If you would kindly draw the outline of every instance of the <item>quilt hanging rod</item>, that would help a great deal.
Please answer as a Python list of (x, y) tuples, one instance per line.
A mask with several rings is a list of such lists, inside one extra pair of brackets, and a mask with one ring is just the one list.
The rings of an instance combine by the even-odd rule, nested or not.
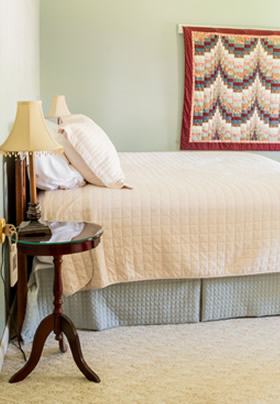
[(214, 28), (229, 29), (244, 29), (249, 30), (249, 29), (261, 31), (275, 31), (280, 30), (280, 28), (267, 28), (261, 27), (263, 28), (251, 27), (240, 27), (234, 26), (236, 27), (228, 26), (218, 26), (210, 25), (204, 24), (206, 25), (187, 24), (178, 24), (178, 34), (183, 34), (183, 27), (202, 27)]

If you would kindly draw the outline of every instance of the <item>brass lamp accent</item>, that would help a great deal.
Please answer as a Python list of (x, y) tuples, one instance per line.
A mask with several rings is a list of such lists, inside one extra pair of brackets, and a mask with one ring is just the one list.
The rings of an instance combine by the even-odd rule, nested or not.
[(66, 102), (65, 97), (64, 95), (59, 95), (53, 97), (52, 103), (49, 111), (45, 117), (48, 119), (57, 119), (58, 123), (58, 125), (62, 124), (62, 119), (63, 117), (71, 115)]
[(37, 200), (36, 181), (34, 165), (34, 153), (42, 154), (43, 153), (63, 153), (63, 147), (57, 143), (49, 132), (45, 122), (42, 110), (42, 101), (18, 101), (17, 108), (16, 118), (12, 129), (7, 139), (0, 147), (0, 153), (9, 156), (15, 156), (21, 153), (29, 153), (30, 194), (31, 201), (28, 205), (27, 215), (28, 223), (24, 223), (19, 229), (19, 237), (24, 237), (38, 235), (48, 238), (51, 236), (51, 231), (48, 226), (43, 225), (39, 221), (41, 214), (40, 206)]

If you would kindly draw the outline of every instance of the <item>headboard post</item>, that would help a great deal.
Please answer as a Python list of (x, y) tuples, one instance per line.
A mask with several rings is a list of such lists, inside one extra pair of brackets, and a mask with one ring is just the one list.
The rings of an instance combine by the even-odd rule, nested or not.
[(26, 210), (26, 161), (25, 157), (20, 156), (15, 158), (15, 176), (16, 198), (16, 223), (17, 227), (24, 219)]
[[(18, 156), (15, 160), (15, 179), (16, 201), (16, 224), (17, 226), (24, 220), (25, 216), (27, 202), (26, 181), (26, 161), (25, 156)], [(18, 340), (21, 340), (21, 332), (25, 314), (27, 299), (27, 257), (21, 254), (18, 254), (18, 272), (17, 295), (17, 306)]]

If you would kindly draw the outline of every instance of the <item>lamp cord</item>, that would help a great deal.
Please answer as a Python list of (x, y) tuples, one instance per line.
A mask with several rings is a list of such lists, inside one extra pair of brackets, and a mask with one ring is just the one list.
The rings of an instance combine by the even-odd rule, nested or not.
[(13, 341), (16, 337), (18, 334), (18, 326), (13, 317), (9, 305), (7, 293), (7, 284), (3, 274), (4, 262), (3, 256), (4, 250), (4, 243), (2, 244), (1, 259), (1, 267), (0, 274), (4, 287), (4, 292), (5, 304), (8, 311), (9, 318), (11, 319), (14, 329), (16, 332), (16, 336), (15, 336), (11, 338), (11, 342), (22, 354), (23, 358), (26, 363), (27, 360), (26, 355), (23, 349), (22, 348), (20, 340), (18, 340), (18, 344), (17, 344)]

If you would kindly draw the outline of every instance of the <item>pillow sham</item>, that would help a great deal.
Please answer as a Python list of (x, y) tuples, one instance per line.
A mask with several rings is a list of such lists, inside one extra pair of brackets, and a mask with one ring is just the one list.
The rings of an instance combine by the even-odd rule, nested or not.
[[(35, 153), (35, 166), (36, 184), (39, 189), (45, 190), (66, 189), (70, 189), (82, 186), (86, 183), (81, 175), (74, 167), (70, 165), (65, 155), (66, 154), (49, 154), (37, 156)], [(62, 135), (58, 133), (59, 126), (49, 121), (45, 121), (49, 131), (58, 143), (62, 144)]]
[(100, 186), (104, 186), (110, 188), (123, 188), (125, 185), (125, 179), (122, 171), (118, 154), (112, 142), (103, 130), (93, 121), (89, 118), (81, 114), (76, 114), (63, 118), (63, 124), (59, 126), (63, 129), (64, 138), (62, 143), (66, 155), (72, 164), (89, 183)]

